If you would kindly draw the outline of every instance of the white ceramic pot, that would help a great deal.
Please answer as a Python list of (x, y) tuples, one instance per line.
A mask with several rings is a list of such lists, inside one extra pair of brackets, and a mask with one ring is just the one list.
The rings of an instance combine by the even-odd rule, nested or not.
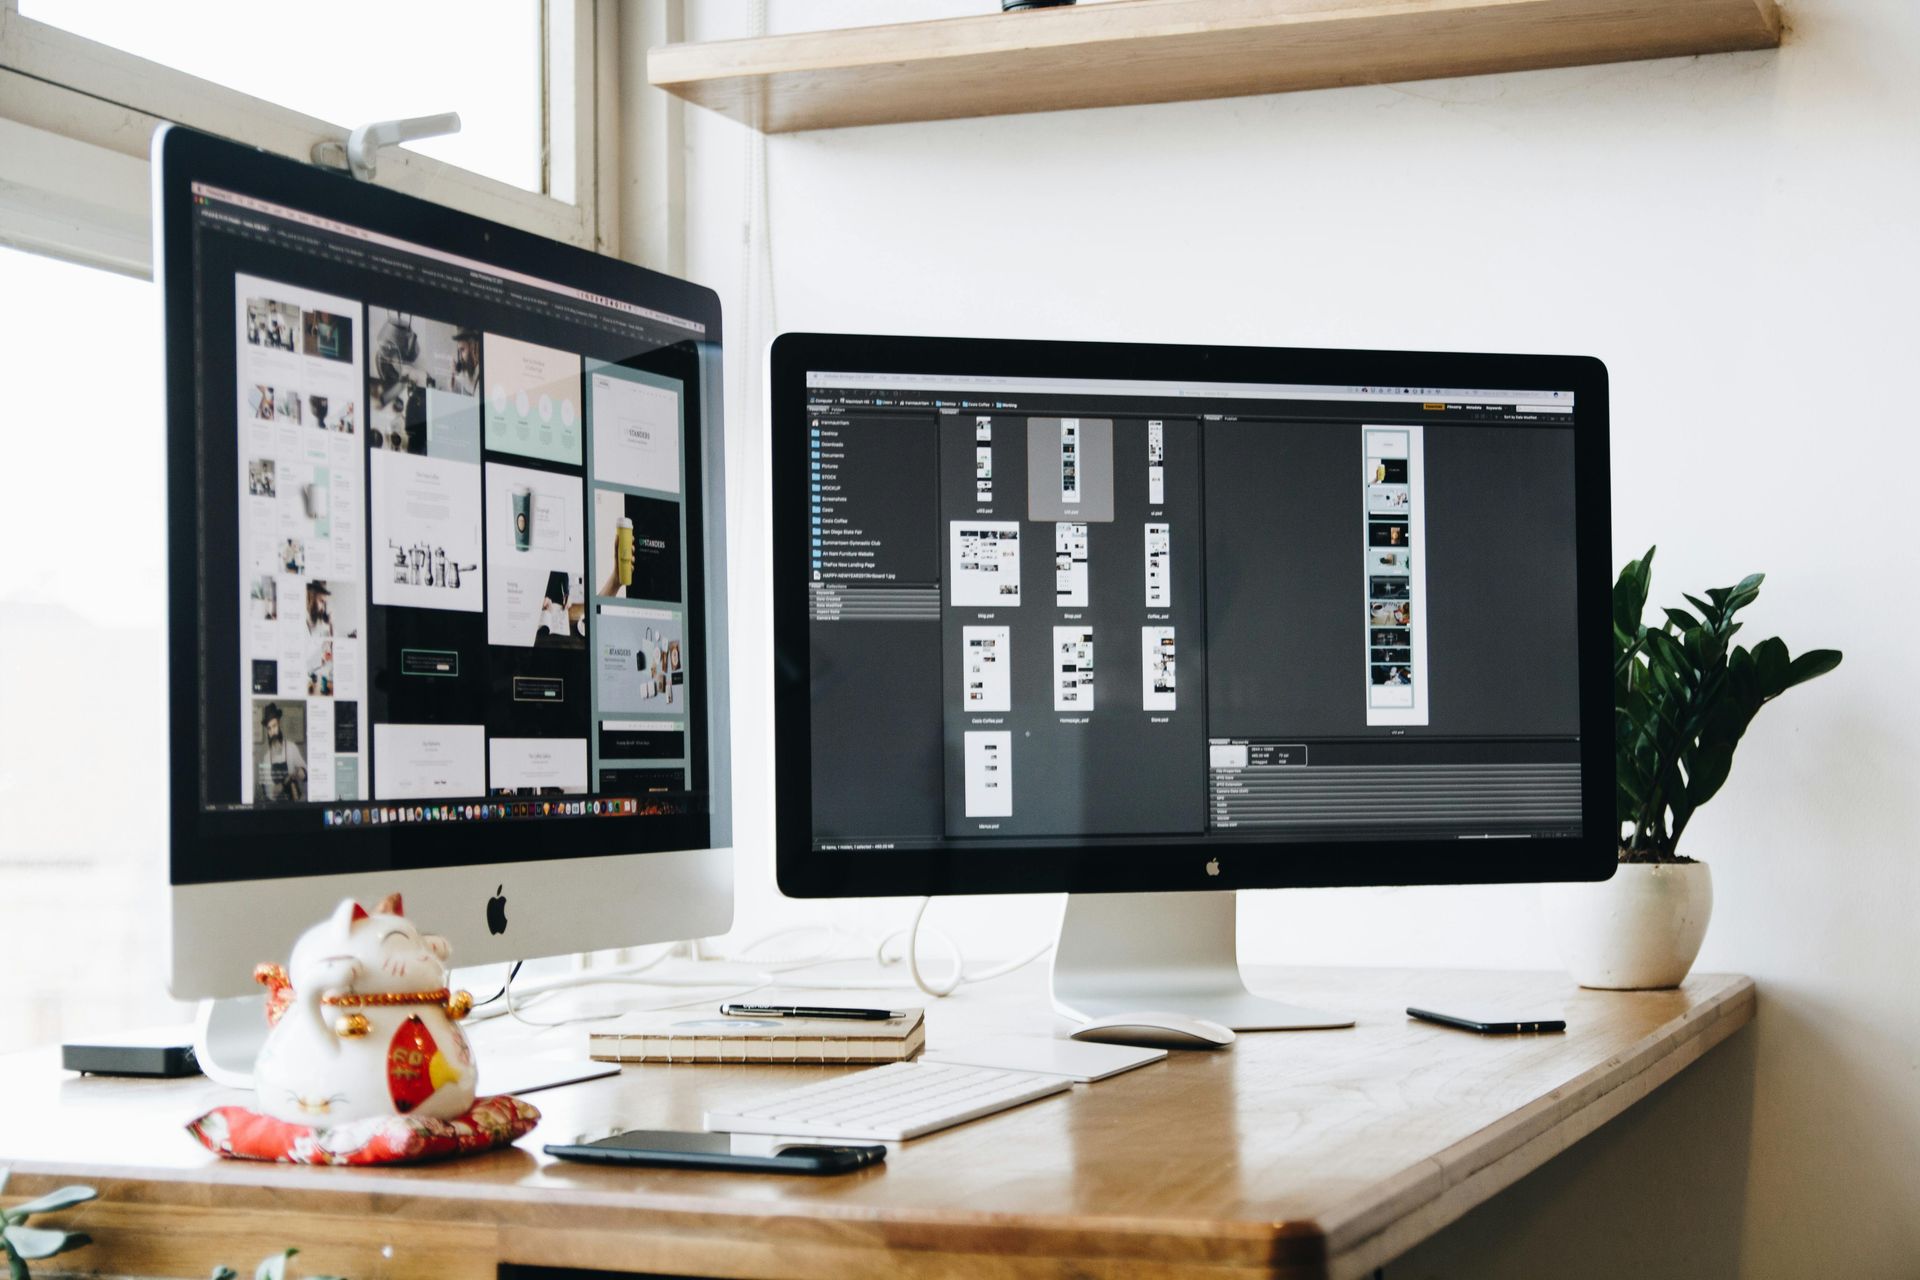
[(1672, 988), (1684, 980), (1701, 946), (1711, 914), (1712, 888), (1708, 864), (1696, 861), (1680, 863), (1621, 863), (1609, 881), (1542, 884), (1541, 893), (1547, 920), (1566, 967), (1582, 987), (1618, 990)]

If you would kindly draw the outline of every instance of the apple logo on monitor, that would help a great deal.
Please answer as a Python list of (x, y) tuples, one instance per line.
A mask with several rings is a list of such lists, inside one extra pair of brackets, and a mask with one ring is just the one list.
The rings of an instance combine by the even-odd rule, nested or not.
[(497, 935), (505, 932), (508, 926), (506, 911), (507, 900), (503, 892), (503, 885), (496, 887), (496, 894), (488, 900), (486, 910), (487, 924), (491, 934)]
[(1205, 865), (1205, 872), (1210, 877), (1217, 877), (1220, 873), (1220, 864), (1217, 856), (1209, 859)]

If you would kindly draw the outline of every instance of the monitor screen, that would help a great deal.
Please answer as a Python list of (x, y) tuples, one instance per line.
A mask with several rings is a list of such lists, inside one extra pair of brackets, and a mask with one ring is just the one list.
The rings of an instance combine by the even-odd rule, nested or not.
[(936, 371), (813, 364), (795, 370), (774, 484), (793, 491), (779, 537), (804, 534), (805, 555), (777, 559), (775, 572), (804, 581), (805, 710), (807, 849), (856, 866), (931, 851), (951, 891), (1012, 887), (1004, 854), (1046, 868), (1045, 851), (1352, 844), (1429, 848), (1440, 880), (1441, 842), (1569, 841), (1583, 837), (1582, 652), (1576, 566), (1576, 436), (1582, 404), (1572, 385), (1421, 387), (1199, 380), (953, 372), (958, 356)]
[(185, 797), (190, 839), (175, 841), (175, 883), (707, 846), (708, 840), (702, 533), (704, 390), (719, 334), (671, 290), (646, 288), (646, 272), (264, 156), (193, 178), (182, 235), (191, 303), (170, 312), (170, 355), (190, 362), (191, 418), (174, 422), (176, 610), (189, 605), (190, 662), (176, 661), (176, 698), (191, 698), (193, 785)]

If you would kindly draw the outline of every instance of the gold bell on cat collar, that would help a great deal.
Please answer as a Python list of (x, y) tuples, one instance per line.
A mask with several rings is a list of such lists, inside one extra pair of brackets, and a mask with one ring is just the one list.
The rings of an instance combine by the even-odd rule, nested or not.
[(333, 1027), (336, 1034), (343, 1038), (356, 1038), (366, 1036), (370, 1031), (370, 1022), (363, 1013), (344, 1013), (334, 1020)]

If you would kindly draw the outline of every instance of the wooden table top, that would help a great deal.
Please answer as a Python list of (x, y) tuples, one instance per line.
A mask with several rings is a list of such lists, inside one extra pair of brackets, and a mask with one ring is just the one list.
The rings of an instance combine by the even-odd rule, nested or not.
[[(1753, 984), (1743, 976), (1695, 975), (1674, 992), (1584, 992), (1559, 973), (1254, 968), (1251, 985), (1282, 999), (1358, 1015), (1355, 1029), (1244, 1034), (1230, 1050), (1188, 1053), (998, 1115), (895, 1146), (883, 1166), (833, 1178), (626, 1169), (555, 1162), (539, 1146), (610, 1127), (699, 1129), (703, 1111), (846, 1070), (776, 1066), (632, 1065), (615, 1077), (532, 1094), (543, 1123), (513, 1148), (454, 1163), (375, 1170), (305, 1168), (216, 1160), (180, 1127), (205, 1108), (247, 1098), (204, 1080), (136, 1081), (77, 1077), (60, 1071), (52, 1049), (0, 1059), (9, 1119), (0, 1129), (0, 1164), (13, 1168), (5, 1203), (78, 1179), (101, 1188), (102, 1200), (55, 1220), (96, 1238), (71, 1264), (139, 1275), (197, 1275), (295, 1244), (304, 1267), (355, 1277), (494, 1277), (496, 1261), (717, 1276), (1365, 1276), (1627, 1108), (1753, 1017)], [(929, 1040), (935, 1047), (990, 1033), (1054, 1030), (1041, 964), (928, 1006)], [(1442, 1007), (1562, 1006), (1566, 1034), (1487, 1038), (1406, 1018), (1404, 1007), (1430, 1001)], [(898, 991), (835, 993), (847, 1003), (903, 1003)], [(477, 1052), (513, 1030), (504, 1020), (475, 1029)]]

